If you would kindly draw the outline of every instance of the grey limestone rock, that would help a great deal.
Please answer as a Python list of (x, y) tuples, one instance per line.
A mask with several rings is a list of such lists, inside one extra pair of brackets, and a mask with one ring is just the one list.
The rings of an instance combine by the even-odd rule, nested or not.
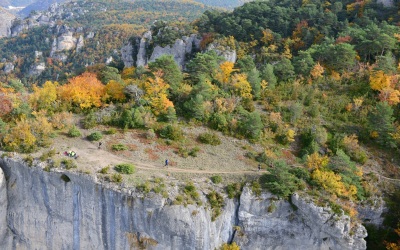
[(41, 74), (46, 68), (46, 66), (44, 62), (39, 62), (37, 63), (36, 63), (32, 65), (31, 66), (28, 74), (31, 76), (37, 76)]
[(4, 73), (8, 74), (12, 72), (13, 70), (14, 72), (14, 64), (10, 62), (6, 62), (4, 65), (3, 72), (4, 70)]
[[(351, 229), (349, 217), (334, 215), (329, 208), (320, 207), (296, 194), (292, 196), (292, 205), (287, 201), (279, 199), (269, 193), (264, 193), (259, 197), (254, 196), (248, 187), (244, 188), (239, 203), (227, 198), (221, 214), (215, 221), (211, 221), (211, 213), (205, 201), (203, 206), (187, 205), (173, 205), (170, 200), (153, 193), (145, 195), (126, 188), (118, 187), (113, 184), (100, 182), (96, 177), (77, 173), (58, 171), (47, 172), (42, 170), (46, 163), (36, 163), (31, 167), (26, 166), (22, 160), (5, 157), (0, 159), (0, 165), (7, 178), (7, 186), (0, 170), (0, 249), (140, 249), (173, 250), (199, 249), (209, 250), (219, 248), (223, 243), (234, 241), (243, 249), (345, 249), (365, 249), (366, 230), (357, 224)], [(171, 194), (177, 193), (172, 187)], [(203, 202), (206, 197), (202, 195)]]
[(7, 209), (8, 203), (7, 196), (6, 181), (5, 176), (1, 168), (0, 169), (0, 247), (3, 246), (3, 247), (9, 245), (10, 240), (8, 240), (10, 237), (7, 225)]
[[(7, 224), (13, 233), (12, 244), (17, 249), (140, 249), (141, 240), (150, 244), (147, 249), (171, 250), (180, 249), (214, 249), (226, 242), (232, 233), (232, 226), (234, 218), (235, 205), (232, 200), (227, 201), (226, 209), (216, 221), (212, 222), (209, 210), (205, 207), (173, 205), (168, 204), (166, 199), (154, 194), (146, 196), (122, 190), (115, 190), (106, 184), (102, 185), (94, 178), (89, 176), (75, 173), (64, 173), (71, 180), (67, 182), (61, 179), (63, 173), (43, 171), (40, 167), (27, 167), (21, 162), (6, 158), (0, 160), (0, 164), (8, 175), (8, 207)], [(4, 181), (0, 189), (4, 202)], [(0, 245), (0, 249), (13, 249), (6, 245)], [(7, 210), (5, 204), (1, 203), (1, 211)], [(4, 218), (4, 213), (0, 213), (0, 220)]]
[(237, 54), (236, 50), (232, 49), (229, 47), (220, 46), (219, 44), (211, 43), (207, 46), (207, 47), (206, 51), (210, 51), (212, 50), (216, 52), (217, 54), (218, 55), (223, 57), (226, 61), (230, 62), (235, 63), (237, 59)]
[(236, 234), (234, 239), (242, 249), (320, 249), (366, 249), (366, 243), (364, 239), (367, 235), (364, 227), (358, 224), (355, 228), (351, 229), (350, 224), (350, 218), (344, 215), (340, 216), (334, 215), (330, 208), (319, 207), (296, 194), (291, 197), (292, 205), (287, 201), (282, 200), (266, 192), (259, 198), (253, 196), (250, 189), (245, 187), (240, 198), (240, 204), (238, 216), (241, 231)]
[(135, 64), (133, 57), (132, 58), (133, 47), (131, 43), (127, 43), (129, 44), (124, 45), (121, 50), (121, 56), (123, 63), (124, 61), (124, 66), (127, 68), (131, 67), (135, 65), (134, 62)]

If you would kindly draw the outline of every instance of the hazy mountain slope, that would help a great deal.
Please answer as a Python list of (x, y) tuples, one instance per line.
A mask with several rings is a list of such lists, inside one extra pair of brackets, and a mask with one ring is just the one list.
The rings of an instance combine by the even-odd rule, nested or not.
[(209, 6), (213, 6), (227, 8), (234, 8), (242, 5), (246, 2), (249, 2), (253, 0), (194, 0), (196, 1), (204, 4)]
[(19, 15), (23, 16), (27, 16), (33, 11), (47, 10), (50, 5), (54, 3), (62, 3), (67, 1), (65, 0), (44, 0), (40, 1), (37, 1), (29, 5), (18, 13)]
[(0, 7), (0, 37), (3, 37), (7, 35), (8, 33), (8, 29), (10, 28), (12, 20), (15, 19), (15, 16), (8, 12), (3, 8)]

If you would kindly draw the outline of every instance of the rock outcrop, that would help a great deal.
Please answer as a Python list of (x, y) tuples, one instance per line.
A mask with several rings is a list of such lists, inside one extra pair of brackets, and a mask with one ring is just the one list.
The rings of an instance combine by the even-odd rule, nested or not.
[[(7, 177), (7, 186), (0, 171), (0, 249), (144, 249), (216, 249), (225, 242), (236, 241), (244, 249), (365, 249), (365, 229), (357, 224), (351, 229), (349, 217), (334, 215), (330, 209), (318, 206), (297, 195), (293, 195), (291, 204), (287, 201), (278, 199), (267, 192), (258, 197), (254, 196), (249, 188), (245, 187), (238, 203), (227, 198), (221, 214), (215, 221), (211, 221), (211, 213), (205, 201), (203, 206), (187, 205), (173, 205), (170, 199), (151, 193), (145, 195), (126, 188), (117, 187), (107, 183), (101, 183), (94, 177), (78, 173), (64, 172), (43, 172), (44, 162), (29, 167), (21, 161), (5, 157), (0, 160), (0, 165)], [(178, 191), (172, 187), (171, 193)], [(5, 199), (5, 189), (7, 189), (7, 199)], [(7, 209), (7, 222), (4, 221)]]
[(184, 36), (180, 39), (176, 39), (174, 43), (170, 45), (163, 47), (157, 44), (153, 44), (153, 38), (151, 32), (147, 31), (140, 37), (133, 38), (129, 43), (122, 47), (121, 51), (122, 57), (125, 67), (140, 66), (144, 66), (151, 62), (155, 61), (155, 60), (163, 55), (172, 55), (175, 61), (182, 70), (189, 59), (192, 55), (194, 50), (198, 51), (200, 48), (200, 40), (197, 35), (193, 34), (189, 36)]
[(382, 3), (384, 6), (389, 7), (393, 7), (394, 5), (394, 4), (393, 0), (377, 0), (378, 3)]

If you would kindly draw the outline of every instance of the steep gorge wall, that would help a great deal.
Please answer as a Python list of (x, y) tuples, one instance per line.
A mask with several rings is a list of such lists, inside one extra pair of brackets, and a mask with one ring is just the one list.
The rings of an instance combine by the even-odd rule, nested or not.
[[(101, 185), (94, 177), (75, 173), (64, 173), (71, 180), (67, 182), (61, 179), (63, 173), (42, 171), (43, 166), (29, 167), (20, 160), (5, 158), (0, 160), (0, 165), (8, 179), (5, 187), (4, 176), (0, 175), (0, 249), (139, 249), (142, 245), (149, 249), (216, 249), (225, 242), (236, 241), (244, 249), (319, 249), (365, 249), (365, 230), (361, 225), (350, 229), (350, 217), (333, 215), (330, 209), (319, 207), (296, 195), (292, 197), (293, 205), (268, 193), (256, 198), (249, 188), (245, 187), (238, 204), (227, 198), (222, 214), (212, 223), (209, 208), (194, 206), (171, 205), (171, 201), (160, 196), (149, 194), (145, 196), (126, 189), (117, 190), (106, 183)], [(275, 209), (269, 209), (273, 202)], [(8, 199), (4, 199), (6, 191)], [(5, 224), (5, 210), (7, 215)]]
[[(62, 174), (54, 172), (46, 172), (36, 167), (28, 167), (19, 162), (4, 158), (0, 163), (6, 174), (8, 185), (8, 199), (7, 220), (8, 226), (14, 235), (12, 245), (0, 246), (0, 249), (138, 249), (140, 244), (149, 244), (148, 249), (213, 249), (226, 242), (232, 233), (232, 222), (235, 210), (233, 202), (228, 202), (226, 211), (215, 222), (211, 222), (210, 214), (206, 209), (190, 205), (186, 207), (167, 205), (167, 200), (157, 195), (145, 197), (125, 191), (118, 191), (95, 182), (90, 176), (71, 173), (66, 174), (71, 180), (66, 182), (60, 178)], [(3, 206), (0, 211), (5, 211)], [(4, 193), (4, 187), (0, 190)]]

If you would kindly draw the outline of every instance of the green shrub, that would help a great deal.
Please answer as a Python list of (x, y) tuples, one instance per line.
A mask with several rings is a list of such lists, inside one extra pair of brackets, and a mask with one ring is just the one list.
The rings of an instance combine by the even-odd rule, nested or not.
[(95, 128), (93, 127), (97, 126), (97, 119), (96, 115), (92, 112), (93, 113), (89, 113), (82, 121), (83, 128), (88, 129)]
[(63, 159), (61, 162), (67, 170), (74, 168), (77, 168), (76, 164), (72, 161), (74, 160), (68, 159)]
[(125, 145), (121, 144), (115, 144), (113, 145), (112, 146), (112, 150), (117, 151), (123, 151), (128, 149), (129, 148)]
[(198, 140), (202, 143), (212, 145), (220, 145), (221, 143), (221, 141), (219, 137), (214, 133), (203, 133), (198, 136)]
[(69, 129), (68, 134), (68, 136), (71, 137), (80, 137), (81, 135), (81, 133), (79, 129), (74, 125)]
[(103, 136), (101, 132), (96, 131), (96, 132), (91, 133), (87, 138), (91, 141), (100, 141), (98, 140), (102, 139)]
[(207, 195), (208, 202), (209, 202), (211, 207), (212, 213), (212, 221), (216, 221), (215, 220), (221, 213), (221, 209), (223, 208), (224, 202), (223, 197), (217, 192), (213, 190), (208, 194)]
[(271, 203), (268, 207), (267, 209), (268, 213), (271, 213), (275, 211), (276, 210), (276, 206), (275, 202), (271, 202)]
[(197, 157), (197, 154), (200, 150), (200, 148), (196, 146), (197, 147), (192, 148), (189, 153), (189, 155), (193, 157)]
[(157, 136), (156, 135), (153, 129), (149, 129), (149, 131), (148, 129), (145, 135), (147, 139), (153, 139)]
[(108, 174), (110, 168), (111, 167), (107, 166), (103, 168), (99, 171), (99, 173), (104, 174)]
[(110, 135), (116, 134), (117, 133), (117, 129), (115, 128), (110, 128), (109, 130), (105, 131), (105, 134)]
[(137, 190), (140, 192), (149, 193), (151, 190), (150, 182), (148, 181), (144, 182), (144, 183), (137, 186)]
[(254, 181), (251, 183), (251, 187), (252, 191), (257, 197), (261, 195), (261, 191), (262, 191), (260, 183), (256, 181)]
[(33, 164), (34, 159), (32, 155), (29, 155), (25, 157), (24, 160), (28, 165), (28, 166), (32, 166)]
[(123, 179), (123, 176), (122, 175), (118, 173), (113, 173), (115, 174), (112, 174), (110, 179), (112, 182), (121, 183)]
[(135, 166), (133, 164), (123, 163), (121, 164), (119, 164), (115, 166), (115, 170), (120, 173), (125, 174), (133, 174), (135, 171)]
[(161, 138), (168, 139), (175, 141), (180, 141), (184, 138), (182, 129), (180, 127), (171, 125), (167, 125), (159, 131), (159, 134)]
[(222, 177), (218, 175), (214, 176), (213, 177), (212, 175), (211, 180), (214, 184), (218, 184), (222, 182)]
[(178, 152), (178, 155), (184, 158), (187, 158), (189, 156), (189, 152), (188, 149), (182, 146), (181, 145), (178, 149), (177, 154)]
[(42, 161), (44, 161), (49, 158), (50, 158), (56, 154), (56, 150), (54, 149), (52, 149), (48, 151), (43, 153), (40, 157), (41, 162)]
[(242, 184), (240, 183), (235, 183), (227, 185), (226, 189), (227, 195), (228, 193), (228, 198), (232, 199), (236, 197), (237, 199), (240, 195), (242, 190)]

